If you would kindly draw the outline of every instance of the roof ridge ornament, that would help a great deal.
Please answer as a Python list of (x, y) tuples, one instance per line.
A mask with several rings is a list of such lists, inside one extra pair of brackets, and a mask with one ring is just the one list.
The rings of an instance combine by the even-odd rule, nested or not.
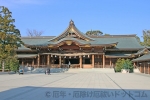
[(74, 21), (71, 19), (69, 23), (70, 25), (74, 25)]

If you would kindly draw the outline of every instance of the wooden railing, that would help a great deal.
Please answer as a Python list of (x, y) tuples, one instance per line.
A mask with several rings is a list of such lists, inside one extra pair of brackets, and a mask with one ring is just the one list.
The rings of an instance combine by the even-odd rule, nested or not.
[(94, 65), (94, 68), (103, 68), (103, 65)]
[(61, 68), (59, 64), (51, 64), (50, 67), (53, 68)]
[(73, 64), (69, 67), (72, 68), (80, 68), (80, 65), (78, 64)]
[[(80, 68), (80, 65), (78, 64), (72, 64), (71, 63), (70, 68)], [(61, 68), (69, 68), (69, 65), (68, 64), (65, 64), (61, 65)]]
[[(94, 65), (94, 68), (103, 68), (103, 65)], [(114, 66), (106, 65), (105, 64), (104, 68), (114, 68)]]

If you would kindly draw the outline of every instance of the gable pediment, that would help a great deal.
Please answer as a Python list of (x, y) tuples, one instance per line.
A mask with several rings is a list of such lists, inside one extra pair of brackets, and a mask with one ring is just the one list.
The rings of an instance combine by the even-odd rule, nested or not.
[(88, 41), (92, 41), (95, 40), (82, 33), (77, 29), (73, 21), (71, 20), (69, 24), (69, 26), (63, 33), (56, 37), (50, 40), (50, 41), (55, 42), (59, 41), (64, 38), (76, 38), (80, 40)]

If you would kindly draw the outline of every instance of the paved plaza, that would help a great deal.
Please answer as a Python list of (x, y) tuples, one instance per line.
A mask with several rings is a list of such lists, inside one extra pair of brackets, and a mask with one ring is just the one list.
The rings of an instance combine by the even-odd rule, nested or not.
[(44, 73), (17, 75), (19, 74), (6, 75), (8, 74), (2, 75), (0, 75), (0, 100), (150, 100), (150, 77), (149, 75), (128, 73), (129, 74), (115, 73), (110, 73), (90, 72), (80, 72), (76, 73), (53, 73), (50, 75), (45, 75)]

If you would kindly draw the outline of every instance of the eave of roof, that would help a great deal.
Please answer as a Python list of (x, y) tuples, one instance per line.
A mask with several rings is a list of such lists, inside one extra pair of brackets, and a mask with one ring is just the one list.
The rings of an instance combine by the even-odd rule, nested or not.
[(106, 54), (106, 56), (105, 54), (106, 58), (129, 58), (131, 54)]
[(17, 58), (36, 58), (37, 56), (37, 54), (17, 54), (17, 56), (16, 54)]
[(140, 49), (143, 49), (141, 48), (114, 48), (112, 49), (106, 49), (106, 51), (136, 51)]
[(145, 54), (150, 53), (150, 52), (147, 48), (146, 46), (145, 48), (140, 50), (136, 53), (132, 54), (132, 56), (137, 56)]
[(25, 44), (26, 47), (39, 47), (37, 46), (44, 47), (48, 47), (49, 45), (58, 46), (56, 45), (66, 41), (72, 41), (77, 43), (82, 46), (83, 45), (97, 46), (107, 46), (105, 47), (110, 46), (115, 46), (119, 43), (118, 42), (112, 43), (113, 42), (109, 42), (101, 44), (97, 44), (96, 42), (92, 42), (92, 43), (89, 41), (80, 40), (75, 38), (64, 38), (56, 42), (46, 42), (42, 44), (30, 44), (32, 45), (28, 44)]
[(150, 61), (150, 53), (146, 54), (138, 58), (132, 60), (133, 62), (146, 61)]
[(33, 51), (31, 49), (26, 47), (22, 45), (21, 46), (22, 47), (18, 47), (18, 49), (15, 50), (17, 51)]

